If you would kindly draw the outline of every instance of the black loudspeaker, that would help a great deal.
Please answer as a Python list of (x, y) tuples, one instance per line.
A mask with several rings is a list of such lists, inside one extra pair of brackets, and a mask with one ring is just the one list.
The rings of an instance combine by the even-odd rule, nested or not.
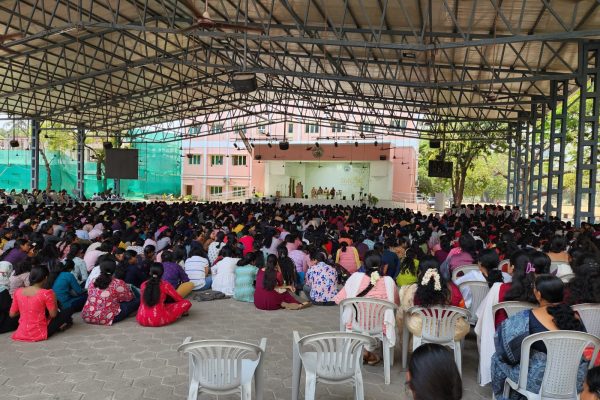
[(289, 148), (289, 143), (286, 139), (286, 141), (281, 141), (279, 142), (279, 146), (280, 150), (288, 150)]
[(257, 160), (261, 160), (262, 158), (262, 156), (261, 155), (258, 155), (254, 156), (254, 159)]
[(255, 91), (257, 88), (257, 84), (256, 75), (252, 73), (237, 73), (232, 76), (231, 84), (236, 92), (243, 93), (249, 93)]
[(19, 141), (14, 139), (9, 142), (9, 143), (12, 148), (19, 147)]
[(105, 141), (107, 142), (103, 142), (103, 148), (106, 149), (112, 149), (113, 147), (113, 146), (112, 142)]
[(452, 162), (448, 162), (435, 160), (429, 160), (428, 177), (452, 178), (452, 174), (453, 164)]
[(381, 161), (385, 161), (387, 158), (387, 156), (385, 155), (380, 155), (379, 158)]
[(430, 140), (429, 143), (429, 147), (432, 148), (436, 148), (436, 149), (441, 147), (441, 141), (439, 140)]

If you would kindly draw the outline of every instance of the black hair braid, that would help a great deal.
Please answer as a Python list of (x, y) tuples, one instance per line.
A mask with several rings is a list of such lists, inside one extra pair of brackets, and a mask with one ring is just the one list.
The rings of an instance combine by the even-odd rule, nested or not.
[(553, 320), (557, 327), (562, 330), (571, 330), (578, 331), (582, 329), (582, 323), (577, 317), (576, 319), (575, 313), (572, 308), (568, 305), (562, 303), (557, 305), (549, 306), (547, 308), (548, 313), (553, 317)]

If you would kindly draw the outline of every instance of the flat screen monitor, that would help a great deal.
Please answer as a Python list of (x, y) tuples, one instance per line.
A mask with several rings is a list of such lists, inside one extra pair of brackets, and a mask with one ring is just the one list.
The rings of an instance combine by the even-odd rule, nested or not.
[(106, 178), (113, 179), (138, 179), (138, 149), (106, 149), (106, 159), (105, 164), (106, 168), (105, 172)]
[(452, 178), (452, 174), (453, 164), (452, 162), (441, 161), (435, 160), (429, 160), (428, 177)]

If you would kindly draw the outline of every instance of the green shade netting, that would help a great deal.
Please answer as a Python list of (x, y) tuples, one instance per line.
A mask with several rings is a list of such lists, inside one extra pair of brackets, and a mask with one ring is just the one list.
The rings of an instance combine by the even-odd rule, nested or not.
[[(181, 154), (179, 141), (164, 143), (144, 143), (142, 138), (132, 143), (131, 148), (138, 149), (139, 165), (138, 180), (121, 180), (121, 194), (130, 199), (143, 198), (147, 195), (153, 195), (172, 194), (179, 197), (181, 186)], [(31, 185), (30, 169), (31, 163), (31, 150), (0, 150), (0, 188), (8, 190), (30, 189)], [(69, 194), (74, 195), (76, 187), (76, 163), (74, 153), (47, 152), (46, 155), (49, 162), (52, 176), (52, 188), (56, 190), (66, 189)], [(114, 187), (114, 180), (98, 180), (96, 176), (97, 164), (93, 162), (85, 161), (85, 195), (89, 198), (94, 194)], [(40, 155), (40, 176), (39, 185), (42, 189), (46, 187), (47, 173), (42, 157)]]

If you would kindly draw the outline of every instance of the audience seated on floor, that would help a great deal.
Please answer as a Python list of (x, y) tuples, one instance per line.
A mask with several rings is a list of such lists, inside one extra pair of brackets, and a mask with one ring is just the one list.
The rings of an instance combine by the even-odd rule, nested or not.
[(49, 272), (47, 267), (42, 265), (37, 265), (32, 268), (29, 278), (31, 286), (17, 289), (14, 295), (11, 307), (9, 313), (9, 318), (19, 318), (18, 327), (12, 336), (13, 340), (28, 342), (34, 342), (46, 340), (54, 334), (67, 329), (73, 324), (71, 309), (59, 310), (55, 294), (51, 289), (44, 289), (49, 276)]
[(262, 252), (258, 251), (246, 253), (238, 262), (235, 271), (235, 286), (233, 298), (236, 300), (250, 303), (254, 301), (255, 283), (257, 274), (259, 269), (264, 267), (264, 261)]
[(338, 292), (337, 285), (338, 277), (336, 269), (333, 266), (326, 263), (326, 258), (323, 252), (317, 250), (313, 250), (309, 258), (309, 265), (306, 276), (304, 292), (314, 305), (335, 305), (334, 299)]
[[(365, 207), (247, 204), (138, 202), (104, 203), (53, 202), (38, 192), (41, 201), (0, 206), (0, 288), (0, 330), (12, 331), (16, 340), (39, 341), (71, 326), (70, 313), (77, 312), (85, 295), (81, 284), (89, 289), (81, 314), (75, 318), (93, 324), (110, 325), (136, 313), (142, 325), (154, 326), (171, 323), (187, 312), (194, 313), (183, 296), (211, 288), (246, 303), (238, 305), (258, 314), (259, 310), (302, 309), (314, 304), (326, 304), (348, 297), (374, 297), (401, 304), (404, 310), (414, 305), (462, 305), (463, 295), (449, 279), (452, 270), (464, 264), (480, 263), (480, 270), (462, 278), (494, 283), (478, 311), (478, 335), (480, 370), (489, 377), (480, 383), (490, 383), (495, 330), (507, 315), (491, 315), (494, 304), (510, 300), (538, 303), (533, 287), (536, 277), (549, 273), (551, 261), (567, 262), (576, 276), (564, 287), (566, 304), (599, 303), (600, 225), (583, 224), (581, 229), (559, 219), (538, 214), (523, 216), (517, 208), (485, 205), (451, 208), (441, 215), (425, 214), (405, 209), (382, 209)], [(183, 304), (174, 312), (151, 322), (143, 317), (161, 308), (167, 310), (174, 304)], [(144, 304), (149, 279), (160, 294)], [(379, 354), (371, 348), (364, 359), (371, 364), (379, 362)], [(504, 268), (503, 283), (498, 278), (498, 260)], [(418, 386), (414, 387), (415, 396), (425, 396)], [(464, 335), (469, 327), (466, 323), (457, 334)], [(408, 318), (412, 333), (420, 333)], [(52, 272), (54, 282), (46, 280)]]
[(141, 285), (141, 301), (136, 318), (139, 324), (143, 326), (154, 327), (158, 327), (168, 325), (174, 322), (189, 311), (192, 305), (189, 300), (184, 299), (168, 280), (162, 279), (164, 275), (164, 269), (163, 264), (156, 262), (151, 265), (149, 272), (149, 279)]
[(88, 297), (81, 314), (83, 320), (88, 323), (99, 325), (110, 325), (123, 320), (133, 313), (137, 311), (140, 302), (138, 297), (124, 281), (113, 276), (116, 269), (116, 261), (106, 260), (99, 264), (100, 274), (90, 285), (88, 289)]

